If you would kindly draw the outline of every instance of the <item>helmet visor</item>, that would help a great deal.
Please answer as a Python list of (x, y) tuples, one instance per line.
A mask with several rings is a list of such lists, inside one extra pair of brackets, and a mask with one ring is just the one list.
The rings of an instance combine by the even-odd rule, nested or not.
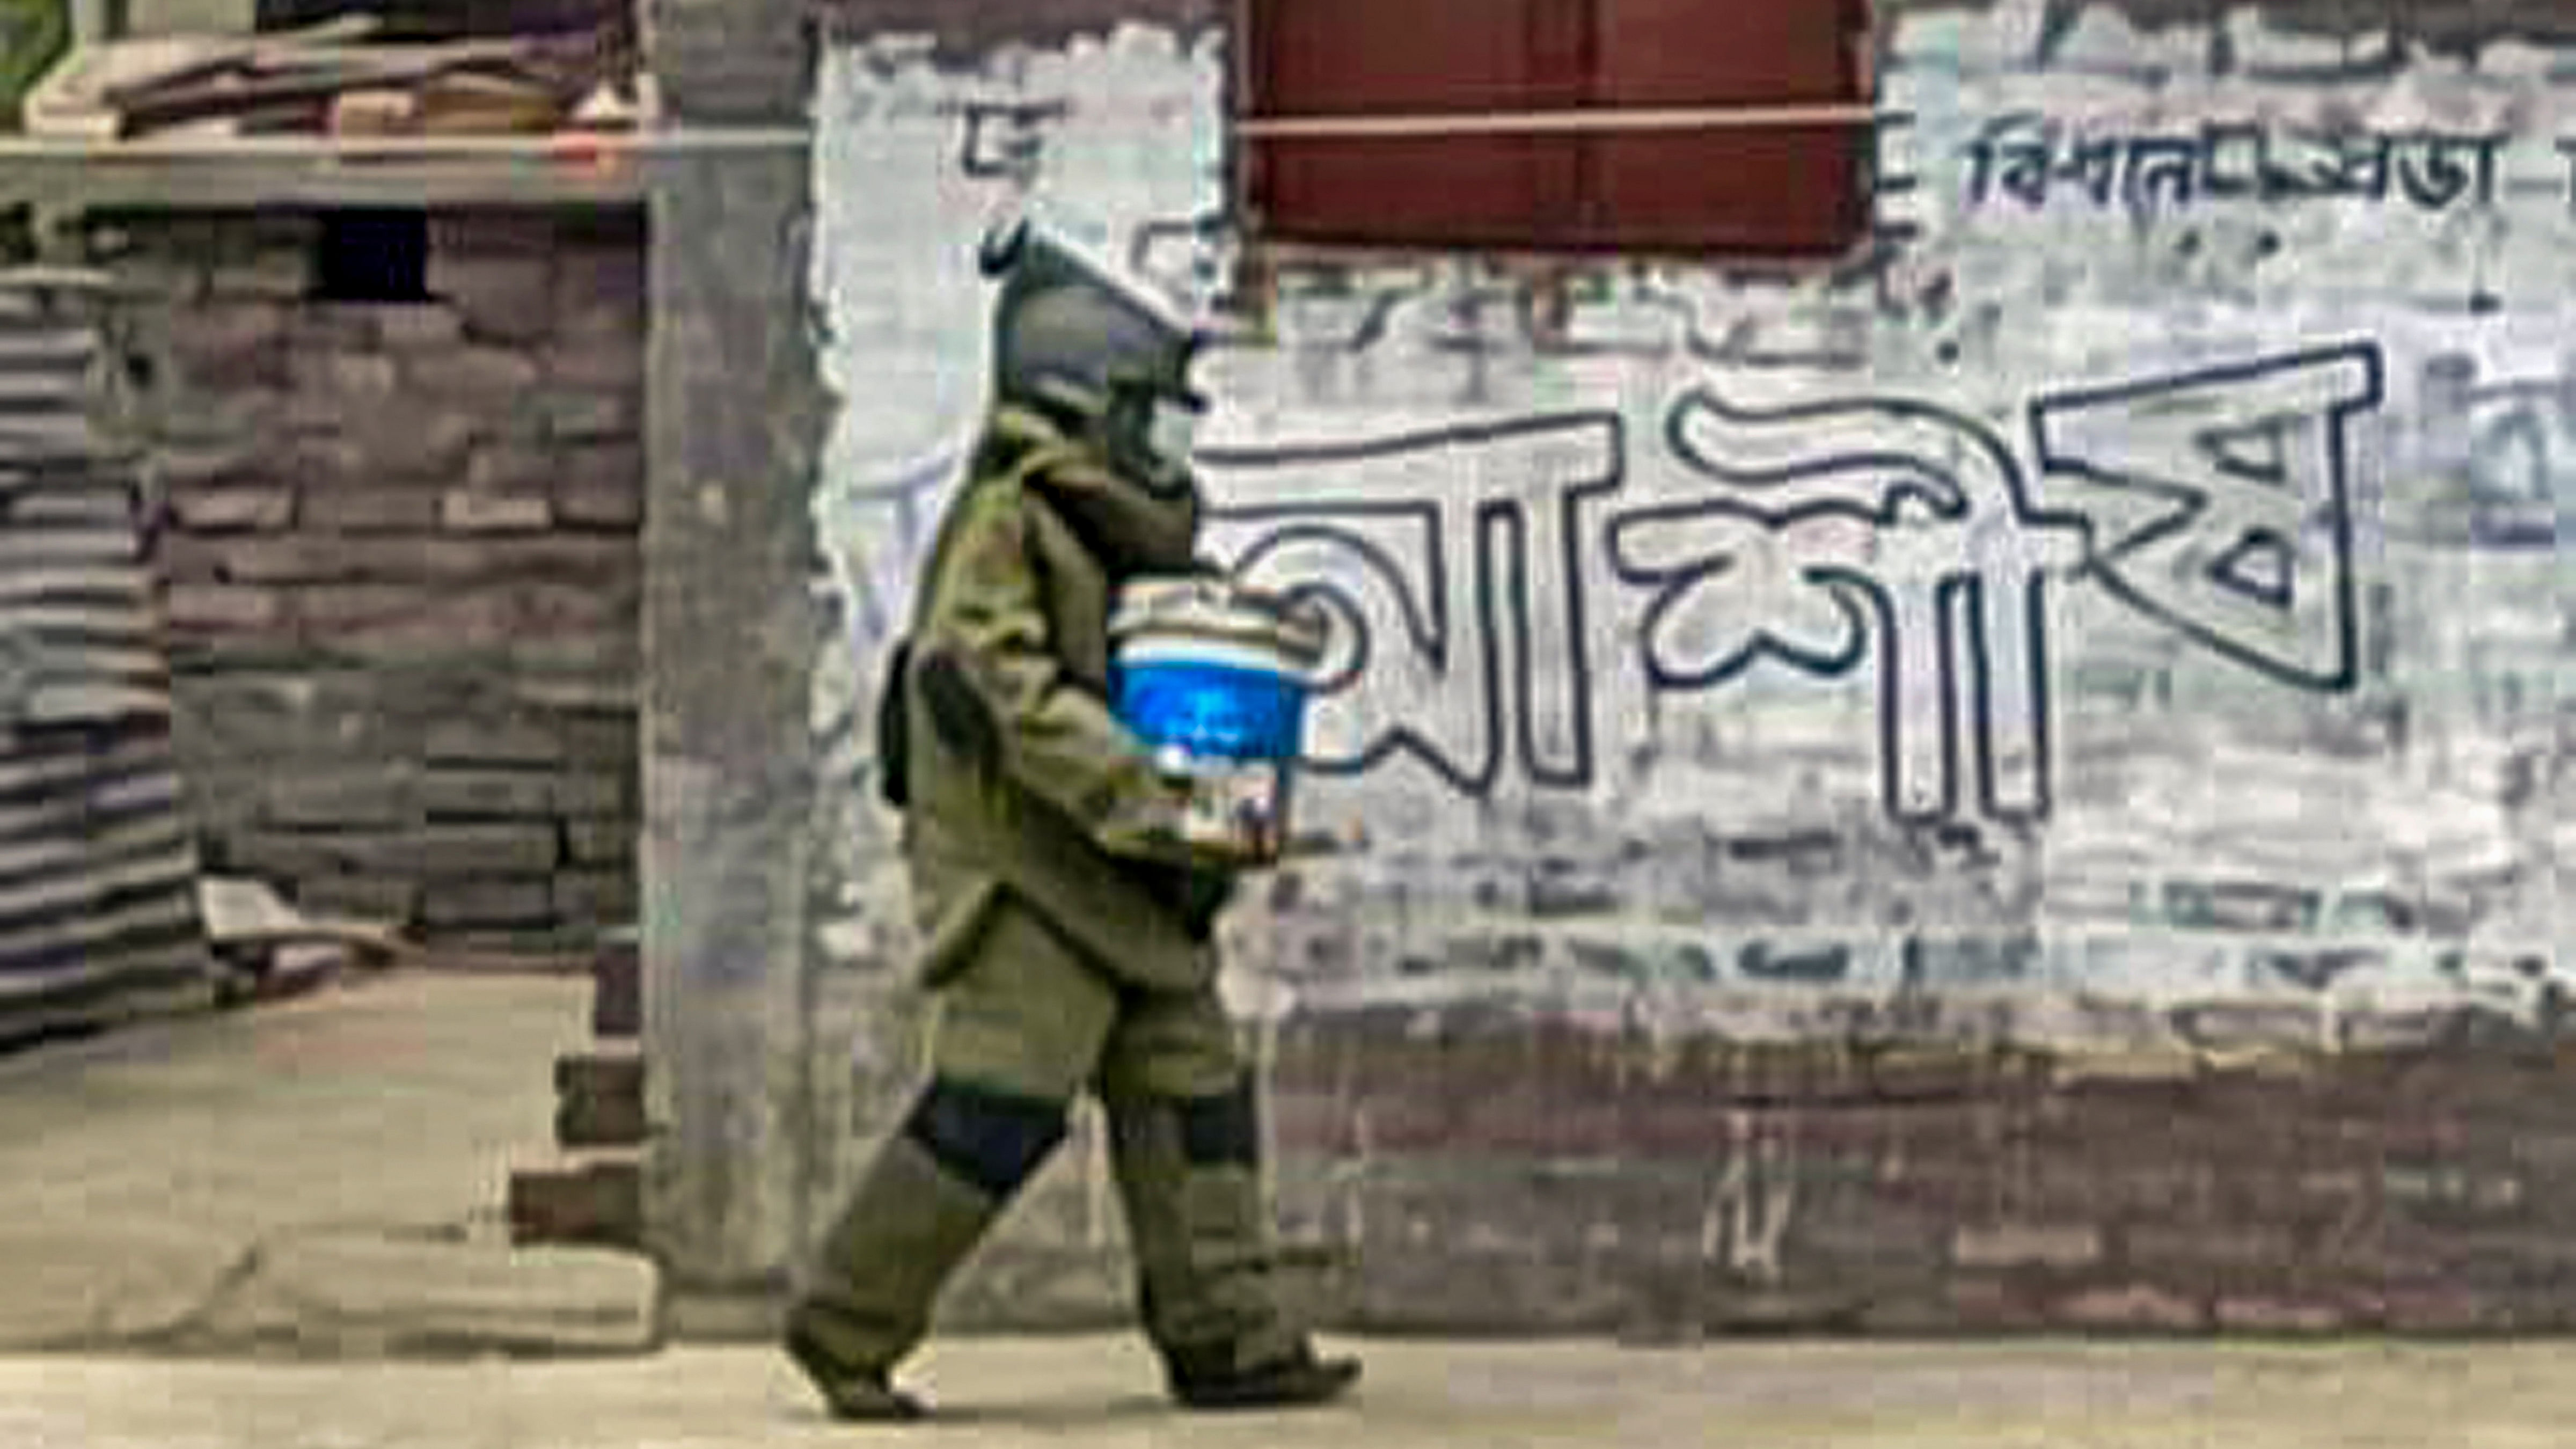
[(1157, 464), (1176, 470), (1187, 469), (1196, 448), (1199, 428), (1206, 409), (1205, 400), (1194, 394), (1157, 393), (1151, 399), (1145, 421), (1143, 441), (1146, 451)]

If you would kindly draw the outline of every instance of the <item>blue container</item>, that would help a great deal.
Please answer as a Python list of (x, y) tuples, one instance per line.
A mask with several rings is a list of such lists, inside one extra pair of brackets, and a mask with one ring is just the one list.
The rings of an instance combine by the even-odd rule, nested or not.
[(1309, 675), (1323, 655), (1323, 622), (1280, 598), (1212, 577), (1144, 582), (1125, 590), (1111, 626), (1114, 654), (1110, 679), (1112, 712), (1149, 748), (1164, 772), (1189, 783), (1183, 833), (1193, 847), (1242, 864), (1278, 859), (1287, 836), (1294, 767), (1303, 750)]
[(1176, 751), (1203, 762), (1294, 762), (1302, 751), (1307, 679), (1323, 653), (1322, 621), (1284, 598), (1214, 577), (1142, 581), (1123, 591), (1109, 630), (1114, 647), (1110, 702), (1117, 717), (1159, 752)]
[(1122, 660), (1113, 673), (1112, 711), (1156, 751), (1177, 750), (1197, 760), (1294, 762), (1302, 753), (1306, 689), (1302, 678), (1279, 669), (1220, 658), (1193, 657), (1177, 648), (1167, 657)]

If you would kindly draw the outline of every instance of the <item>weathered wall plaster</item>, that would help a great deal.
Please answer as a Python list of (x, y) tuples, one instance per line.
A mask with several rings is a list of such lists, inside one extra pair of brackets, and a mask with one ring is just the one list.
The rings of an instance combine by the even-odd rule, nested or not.
[[(2576, 263), (2576, 130), (2538, 52), (2475, 70), (2429, 62), (2392, 80), (2128, 79), (2083, 63), (2142, 47), (2091, 11), (2048, 69), (1987, 64), (2017, 17), (1929, 17), (1899, 28), (1887, 62), (1880, 253), (1827, 279), (1606, 263), (1535, 281), (1471, 259), (1286, 270), (1272, 305), (1212, 363), (1214, 544), (1271, 582), (1322, 589), (1341, 623), (1342, 685), (1320, 707), (1307, 822), (1358, 844), (1246, 926), (1246, 968), (1323, 997), (1564, 991), (1590, 980), (1613, 1007), (1647, 990), (1744, 985), (1789, 997), (2004, 985), (2021, 1035), (2058, 1043), (2088, 1035), (2042, 996), (2461, 1000), (2495, 988), (2526, 1002), (2564, 927), (2553, 870), (2568, 845), (2557, 691), (2570, 651), (2559, 527), (2576, 489), (2562, 296)], [(845, 398), (817, 506), (851, 632), (826, 661), (840, 778), (864, 773), (868, 741), (850, 724), (983, 397), (983, 300), (967, 244), (1028, 159), (1036, 204), (1190, 283), (1213, 275), (1221, 51), (1138, 28), (981, 75), (927, 69), (890, 41), (835, 56), (820, 100), (818, 281), (832, 333), (826, 380)], [(884, 822), (852, 791), (851, 904), (883, 905)]]
[[(1211, 364), (1213, 544), (1260, 578), (1321, 593), (1341, 628), (1303, 807), (1343, 853), (1287, 871), (1230, 922), (1232, 991), (1262, 1028), (1292, 1218), (1360, 1243), (1371, 1157), (1475, 1148), (1551, 1165), (1608, 1155), (1634, 1183), (1656, 1158), (1629, 1071), (1662, 1081), (1708, 1043), (1883, 1054), (1895, 1042), (2215, 1068), (2245, 1050), (2355, 1054), (2452, 1040), (2467, 1021), (2547, 1039), (2576, 966), (2576, 572), (2576, 361), (2564, 299), (2576, 274), (2576, 54), (2510, 23), (2437, 53), (2415, 34), (2236, 7), (2207, 21), (2014, 0), (1983, 8), (1893, 6), (1882, 29), (1879, 230), (1869, 253), (1828, 271), (1605, 263), (1541, 270), (1470, 257), (1285, 265)], [(815, 289), (838, 416), (814, 502), (844, 626), (817, 666), (829, 876), (815, 1052), (862, 1063), (830, 1097), (855, 1127), (883, 1121), (909, 1021), (874, 1004), (908, 949), (891, 822), (872, 805), (864, 705), (930, 525), (983, 405), (983, 302), (970, 242), (997, 207), (1027, 202), (1206, 298), (1230, 271), (1221, 195), (1223, 36), (1138, 26), (956, 62), (925, 37), (876, 33), (828, 55), (817, 96)], [(1758, 1181), (1798, 1132), (1742, 1104), (1833, 1102), (1846, 1060), (1759, 1090), (1734, 1077), (1673, 1109), (1719, 1161), (1670, 1235), (1750, 1282), (1780, 1281)], [(1473, 1114), (1407, 1133), (1403, 1082), (1355, 1107), (1370, 1052), (1488, 1032), (1524, 1061)], [(2093, 1261), (2135, 1245), (2118, 1225), (1999, 1245), (1946, 1236), (1942, 1271)], [(1460, 1180), (1419, 1190), (1398, 1237), (1460, 1251)], [(1095, 1163), (1056, 1235), (1036, 1208), (1027, 1241), (1107, 1241)], [(1529, 1233), (1589, 1253), (1581, 1215), (1537, 1210)], [(1361, 1301), (1402, 1299), (1402, 1270), (1380, 1260)], [(1455, 1050), (1434, 1093), (1476, 1103)], [(1843, 1165), (1886, 1187), (1884, 1141)], [(1605, 1213), (1634, 1238), (1663, 1206)], [(1546, 1317), (1541, 1293), (1486, 1316)]]

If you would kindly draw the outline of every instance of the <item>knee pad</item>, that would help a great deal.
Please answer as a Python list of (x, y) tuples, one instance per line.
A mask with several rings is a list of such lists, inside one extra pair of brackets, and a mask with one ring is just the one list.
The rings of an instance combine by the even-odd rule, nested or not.
[(1061, 1103), (1001, 1093), (945, 1079), (934, 1080), (914, 1106), (903, 1130), (948, 1170), (996, 1198), (1008, 1197), (1024, 1184), (1066, 1134), (1066, 1109)]
[(1215, 1095), (1182, 1099), (1177, 1105), (1183, 1156), (1193, 1166), (1233, 1165), (1251, 1167), (1259, 1165), (1260, 1139), (1254, 1078), (1247, 1072), (1232, 1089)]

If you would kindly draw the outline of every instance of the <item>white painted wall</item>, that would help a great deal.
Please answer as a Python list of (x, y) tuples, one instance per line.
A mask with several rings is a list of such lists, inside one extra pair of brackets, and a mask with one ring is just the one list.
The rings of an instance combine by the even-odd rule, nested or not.
[[(2152, 1044), (2185, 1029), (2168, 1007), (2227, 1003), (2246, 1032), (2331, 1043), (2403, 1030), (2416, 1008), (2480, 1003), (2527, 1018), (2576, 955), (2576, 554), (2576, 332), (2576, 56), (2498, 44), (2468, 66), (2417, 57), (2390, 77), (2336, 79), (2357, 47), (2271, 34), (2249, 8), (2228, 20), (2223, 75), (2206, 31), (2141, 35), (2097, 8), (2039, 62), (2038, 0), (1904, 20), (1883, 63), (1886, 256), (1837, 280), (1661, 265), (1588, 270), (1561, 333), (1533, 328), (1526, 284), (1473, 258), (1285, 273), (1269, 316), (1210, 362), (1212, 543), (1270, 582), (1325, 590), (1339, 615), (1348, 679), (1319, 706), (1305, 821), (1356, 843), (1233, 921), (1241, 987), (1267, 1007), (1495, 996), (1586, 1016), (1785, 1035), (1837, 1029), (1900, 996), (1945, 1002), (1954, 1029), (2064, 1044)], [(1139, 29), (948, 72), (900, 37), (833, 54), (819, 90), (817, 295), (842, 412), (815, 502), (847, 623), (815, 705), (837, 754), (848, 954), (905, 949), (891, 824), (866, 799), (865, 693), (983, 402), (983, 303), (972, 241), (997, 209), (1027, 203), (1202, 296), (1218, 250), (1221, 52)], [(2032, 186), (2033, 137), (2049, 140), (2047, 188)]]

